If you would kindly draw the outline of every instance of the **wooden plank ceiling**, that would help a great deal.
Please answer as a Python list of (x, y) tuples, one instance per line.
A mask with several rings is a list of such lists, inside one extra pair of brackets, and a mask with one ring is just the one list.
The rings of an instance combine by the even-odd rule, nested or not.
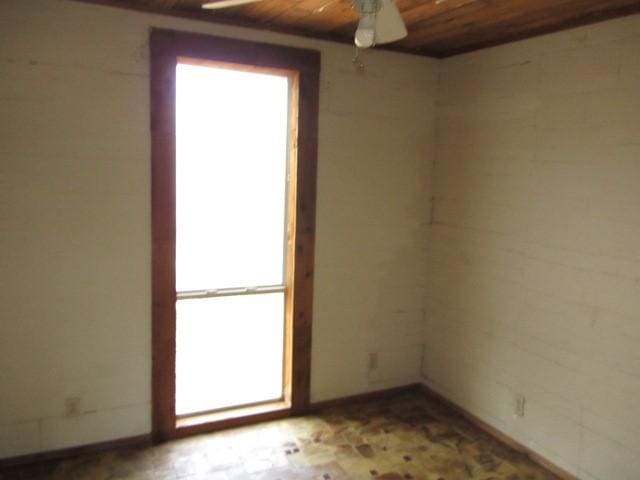
[[(640, 12), (640, 0), (395, 0), (408, 28), (409, 36), (393, 44), (376, 47), (441, 58), (482, 48), (616, 17)], [(358, 19), (357, 13), (352, 9), (351, 0), (264, 0), (242, 6), (205, 12), (200, 8), (204, 0), (106, 0), (88, 0), (94, 2), (171, 14), (278, 31), (348, 43), (352, 43)]]

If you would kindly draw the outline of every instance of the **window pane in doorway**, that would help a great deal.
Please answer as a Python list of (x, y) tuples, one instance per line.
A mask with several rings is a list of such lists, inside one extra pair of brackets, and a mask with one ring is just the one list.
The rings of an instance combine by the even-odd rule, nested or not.
[(176, 231), (176, 291), (282, 284), (285, 242), (287, 139), (288, 135), (289, 82), (287, 77), (180, 63), (176, 71)]
[(176, 309), (176, 415), (182, 415), (233, 407), (282, 398), (283, 389), (284, 293), (270, 293), (177, 301)]

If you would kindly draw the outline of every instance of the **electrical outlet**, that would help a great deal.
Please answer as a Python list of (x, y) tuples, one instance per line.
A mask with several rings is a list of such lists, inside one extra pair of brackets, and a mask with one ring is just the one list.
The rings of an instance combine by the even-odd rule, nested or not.
[(377, 352), (373, 352), (369, 354), (369, 360), (368, 367), (369, 371), (373, 371), (377, 370), (378, 366), (378, 354)]
[(520, 394), (515, 394), (514, 399), (514, 415), (517, 417), (524, 417), (525, 413), (525, 411), (526, 399), (524, 395)]
[(80, 410), (81, 397), (70, 397), (65, 399), (64, 404), (64, 411), (65, 417), (72, 417), (80, 415), (81, 411)]

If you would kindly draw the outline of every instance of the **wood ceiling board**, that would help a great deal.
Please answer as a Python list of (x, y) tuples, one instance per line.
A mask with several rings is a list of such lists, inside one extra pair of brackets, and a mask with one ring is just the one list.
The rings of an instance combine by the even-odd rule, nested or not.
[(450, 0), (440, 3), (419, 1), (413, 0), (397, 0), (396, 4), (401, 12), (403, 19), (407, 25), (413, 25), (420, 21), (433, 18), (445, 12), (458, 9), (472, 3), (478, 3), (480, 0)]
[[(550, 15), (555, 18), (559, 2), (554, 0), (539, 0), (540, 7), (534, 10), (515, 10), (506, 5), (490, 9), (478, 2), (467, 5), (457, 10), (444, 13), (436, 17), (420, 21), (411, 26), (411, 35), (401, 43), (409, 48), (424, 45), (430, 45), (441, 39), (465, 38), (471, 42), (476, 34), (481, 36), (482, 32), (489, 31), (499, 37), (504, 34), (505, 29), (526, 29), (529, 23), (534, 23), (541, 15), (545, 22), (549, 22)], [(528, 0), (520, 0), (520, 3), (526, 4)]]
[(227, 12), (236, 16), (245, 16), (253, 19), (259, 23), (267, 24), (274, 18), (290, 9), (295, 9), (300, 2), (292, 2), (288, 5), (277, 1), (269, 0), (265, 0), (258, 2), (244, 5), (234, 10), (217, 10), (217, 13), (223, 15)]
[(472, 2), (455, 9), (441, 12), (432, 17), (419, 20), (408, 25), (409, 34), (406, 38), (399, 41), (398, 43), (406, 48), (423, 47), (431, 46), (422, 38), (430, 34), (438, 32), (449, 32), (464, 31), (464, 29), (474, 25), (473, 16), (483, 12), (484, 6), (478, 2)]
[(299, 7), (286, 9), (278, 15), (271, 18), (271, 25), (295, 25), (300, 28), (311, 28), (317, 32), (330, 32), (345, 25), (357, 22), (358, 18), (357, 14), (350, 6), (339, 0), (313, 0), (305, 2), (304, 8)]
[[(495, 28), (489, 28), (482, 31), (477, 31), (472, 35), (468, 34), (457, 37), (453, 35), (436, 38), (432, 38), (429, 42), (434, 50), (442, 53), (442, 57), (447, 57), (529, 38), (549, 33), (556, 32), (615, 18), (640, 13), (640, 6), (635, 4), (621, 6), (603, 11), (599, 8), (595, 7), (588, 8), (577, 17), (574, 12), (558, 12), (551, 24), (544, 16), (532, 21), (527, 22), (526, 29), (520, 28), (516, 25), (494, 25)], [(500, 34), (495, 33), (500, 30)]]
[[(392, 44), (380, 45), (375, 48), (438, 57), (444, 57), (613, 18), (640, 12), (640, 0), (443, 0), (395, 0), (409, 31), (408, 37)], [(351, 0), (264, 0), (251, 4), (225, 9), (204, 11), (200, 8), (204, 0), (75, 0), (240, 26), (256, 28), (352, 44), (359, 15), (351, 8)]]
[[(460, 7), (452, 11), (448, 11), (428, 18), (424, 18), (411, 24), (411, 45), (428, 43), (430, 38), (442, 36), (457, 36), (475, 29), (481, 30), (490, 29), (500, 36), (501, 28), (508, 26), (526, 29), (528, 21), (534, 22), (540, 17), (550, 24), (555, 23), (555, 18), (558, 12), (567, 10), (572, 15), (576, 15), (575, 0), (537, 0), (536, 5), (531, 7), (531, 0), (512, 0), (508, 2), (501, 2), (490, 6), (485, 2), (476, 1)], [(581, 0), (582, 10), (592, 6), (602, 4), (602, 0)]]

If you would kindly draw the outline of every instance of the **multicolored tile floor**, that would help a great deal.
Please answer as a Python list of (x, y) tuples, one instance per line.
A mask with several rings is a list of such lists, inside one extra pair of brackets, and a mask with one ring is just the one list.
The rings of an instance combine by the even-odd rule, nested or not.
[(532, 463), (527, 457), (506, 447), (475, 427), (435, 399), (412, 393), (390, 399), (327, 409), (316, 415), (277, 421), (199, 436), (151, 447), (121, 449), (69, 460), (13, 469), (0, 474), (0, 479), (107, 480), (125, 479), (148, 480), (430, 480), (557, 480), (555, 476)]

